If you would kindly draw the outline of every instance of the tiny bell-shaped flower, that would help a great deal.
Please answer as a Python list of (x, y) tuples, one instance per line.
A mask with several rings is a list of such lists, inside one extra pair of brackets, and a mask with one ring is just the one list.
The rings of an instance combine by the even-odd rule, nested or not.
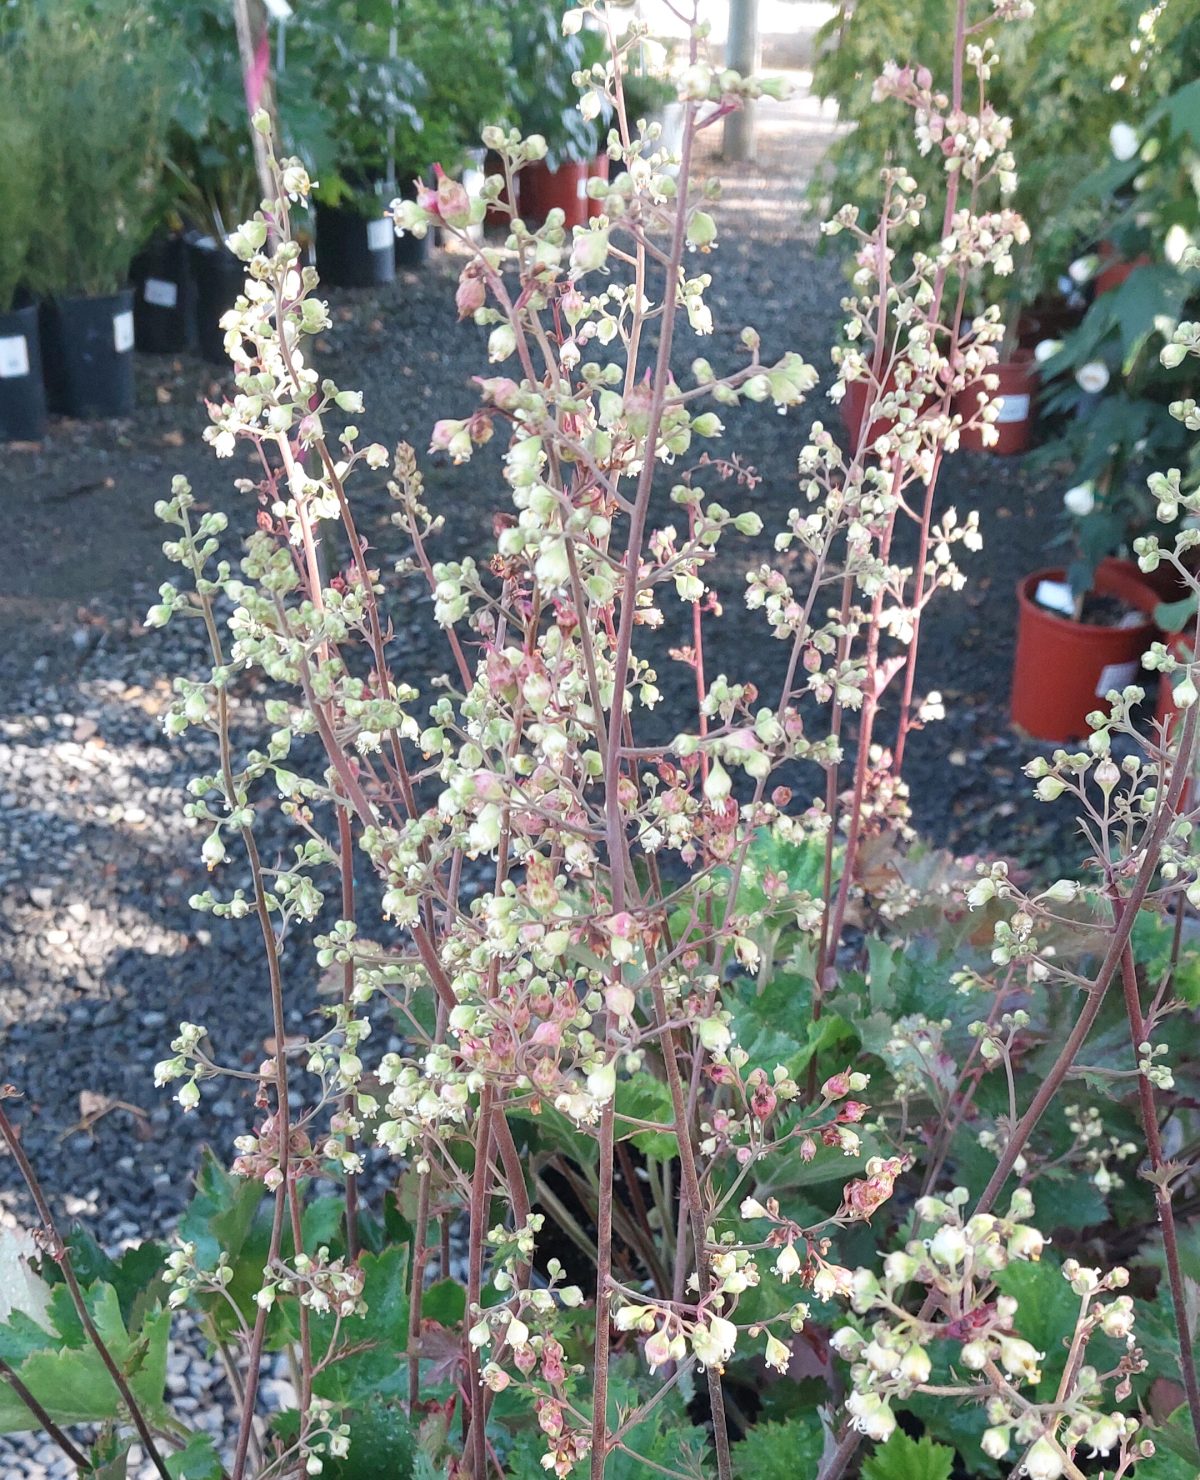
[(802, 1260), (790, 1241), (780, 1250), (775, 1263), (775, 1270), (782, 1282), (786, 1283), (801, 1270)]
[(928, 1251), (935, 1262), (945, 1267), (956, 1268), (964, 1259), (968, 1250), (968, 1242), (963, 1230), (953, 1225), (944, 1225), (931, 1239)]
[(665, 1328), (659, 1328), (647, 1339), (643, 1352), (652, 1373), (671, 1360), (671, 1341)]
[(767, 1365), (781, 1373), (786, 1373), (791, 1359), (792, 1354), (787, 1345), (772, 1334), (768, 1334), (766, 1346), (765, 1358)]
[(1023, 1468), (1030, 1480), (1057, 1480), (1064, 1474), (1064, 1465), (1062, 1453), (1054, 1442), (1043, 1435), (1030, 1447), (1025, 1456)]
[(586, 1082), (589, 1095), (598, 1102), (605, 1103), (614, 1096), (616, 1085), (616, 1071), (615, 1060), (591, 1070), (588, 1074)]

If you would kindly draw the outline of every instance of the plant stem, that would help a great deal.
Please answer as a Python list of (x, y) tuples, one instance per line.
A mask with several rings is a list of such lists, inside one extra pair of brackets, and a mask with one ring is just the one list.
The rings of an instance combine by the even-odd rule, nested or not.
[[(1200, 1447), (1200, 1395), (1184, 1277), (1182, 1270), (1171, 1189), (1167, 1180), (1154, 1086), (1145, 1074), (1138, 1074), (1138, 1095), (1144, 1136), (1151, 1166), (1155, 1175), (1154, 1184), (1166, 1265), (1180, 1350), (1180, 1365), (1194, 1437)], [(1127, 941), (1121, 957), (1121, 972), (1125, 1005), (1134, 1055), (1137, 1060), (1139, 1045), (1146, 1041), (1146, 1028), (1142, 1013), (1132, 949)]]
[[(60, 1234), (35, 1172), (5, 1111), (0, 1104), (0, 1133), (12, 1154), (33, 1201), (41, 1223), (48, 1254), (60, 1268), (74, 1308), (87, 1335), (118, 1390), (148, 1457), (163, 1480), (171, 1480), (146, 1419), (130, 1387), (125, 1374), (112, 1355), (94, 1323), (75, 1273), (69, 1249)], [(4, 1086), (0, 1098), (10, 1098), (14, 1092), (10, 1086)]]
[(89, 1461), (51, 1417), (22, 1381), (8, 1362), (0, 1358), (0, 1376), (11, 1388), (21, 1402), (25, 1404), (40, 1426), (72, 1462), (83, 1472), (90, 1468)]

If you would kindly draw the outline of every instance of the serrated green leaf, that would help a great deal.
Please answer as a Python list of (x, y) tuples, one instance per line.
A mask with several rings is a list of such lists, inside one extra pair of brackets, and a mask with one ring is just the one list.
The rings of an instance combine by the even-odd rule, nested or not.
[(814, 1412), (785, 1422), (756, 1423), (744, 1439), (732, 1446), (731, 1456), (734, 1480), (805, 1480), (816, 1475), (824, 1448), (824, 1437), (819, 1417)]
[(173, 1480), (221, 1480), (223, 1473), (222, 1465), (212, 1435), (197, 1432), (192, 1434), (184, 1448), (169, 1454), (165, 1457), (165, 1465)]
[[(340, 1404), (358, 1406), (373, 1398), (398, 1398), (407, 1391), (407, 1369), (403, 1359), (407, 1344), (409, 1309), (407, 1281), (408, 1251), (406, 1246), (391, 1246), (380, 1255), (363, 1254), (360, 1263), (364, 1278), (363, 1295), (367, 1308), (364, 1316), (341, 1319), (338, 1345), (349, 1352), (315, 1377), (313, 1389), (317, 1396)], [(309, 1324), (315, 1351), (324, 1353), (333, 1340), (336, 1321), (332, 1315), (314, 1313)]]
[(926, 1437), (915, 1441), (898, 1428), (883, 1446), (876, 1448), (863, 1465), (862, 1472), (863, 1480), (948, 1480), (955, 1458), (955, 1451)]
[(672, 1132), (634, 1131), (620, 1121), (621, 1116), (668, 1125), (674, 1120), (669, 1087), (646, 1072), (638, 1072), (629, 1078), (618, 1080), (615, 1097), (618, 1139), (629, 1139), (635, 1147), (645, 1155), (660, 1160), (672, 1159), (678, 1152), (677, 1138)]
[(421, 1304), (422, 1319), (429, 1319), (449, 1327), (457, 1325), (464, 1319), (466, 1308), (466, 1289), (459, 1281), (447, 1278), (432, 1285), (423, 1293)]

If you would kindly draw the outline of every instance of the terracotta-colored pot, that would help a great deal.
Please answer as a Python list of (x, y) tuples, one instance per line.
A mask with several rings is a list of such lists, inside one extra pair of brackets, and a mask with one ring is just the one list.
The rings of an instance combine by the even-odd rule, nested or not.
[(1112, 291), (1121, 286), (1137, 267), (1151, 264), (1152, 258), (1147, 254), (1142, 254), (1131, 261), (1111, 260), (1101, 267), (1094, 280), (1094, 290), (1096, 297)]
[(568, 161), (551, 171), (542, 160), (523, 168), (518, 177), (519, 214), (531, 225), (538, 225), (545, 221), (550, 211), (557, 207), (563, 211), (566, 228), (586, 225), (589, 215), (589, 202), (586, 191), (591, 164), (587, 161), (580, 162)]
[(1017, 324), (1017, 337), (1020, 348), (1032, 350), (1043, 340), (1062, 338), (1080, 324), (1082, 311), (1061, 297), (1045, 297), (1020, 312)]
[(1012, 721), (1035, 739), (1063, 742), (1084, 738), (1089, 732), (1086, 715), (1107, 707), (1103, 695), (1137, 680), (1141, 659), (1154, 637), (1153, 611), (1159, 599), (1132, 562), (1110, 558), (1099, 563), (1093, 581), (1093, 593), (1117, 597), (1146, 617), (1135, 625), (1115, 628), (1083, 624), (1044, 609), (1033, 598), (1041, 581), (1065, 581), (1063, 569), (1041, 570), (1018, 583), (1018, 628), (1011, 706)]
[[(988, 450), (1000, 455), (1010, 455), (1024, 452), (1030, 445), (1035, 417), (1035, 400), (1038, 381), (1036, 363), (1030, 351), (1017, 350), (1012, 360), (1000, 362), (993, 371), (1000, 381), (994, 397), (1000, 402), (999, 414), (994, 424), (998, 440), (990, 448), (985, 447), (979, 427), (964, 428), (960, 436), (960, 448), (972, 451)], [(978, 405), (979, 388), (967, 389), (956, 400), (956, 410), (965, 417), (974, 413)]]

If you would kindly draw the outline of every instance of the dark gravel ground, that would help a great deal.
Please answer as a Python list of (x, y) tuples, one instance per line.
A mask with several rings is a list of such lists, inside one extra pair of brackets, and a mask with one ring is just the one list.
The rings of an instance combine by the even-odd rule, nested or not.
[[(51, 1193), (109, 1242), (160, 1229), (184, 1200), (200, 1137), (226, 1151), (249, 1111), (228, 1091), (208, 1097), (204, 1117), (185, 1120), (152, 1084), (151, 1069), (181, 1016), (211, 1025), (218, 1052), (254, 1060), (270, 1027), (254, 928), (196, 917), (186, 904), (199, 879), (198, 838), (178, 813), (185, 781), (208, 760), (201, 742), (167, 744), (158, 722), (171, 674), (203, 666), (196, 632), (142, 633), (138, 622), (168, 571), (152, 509), (176, 472), (186, 472), (202, 502), (230, 510), (236, 530), (250, 527), (255, 510), (231, 490), (239, 460), (218, 463), (200, 442), (204, 398), (220, 392), (212, 370), (197, 360), (138, 360), (138, 414), (126, 424), (56, 424), (40, 448), (0, 450), (0, 507), (7, 513), (0, 586), (0, 1072), (26, 1095), (17, 1113), (26, 1143)], [(1065, 818), (1037, 808), (1018, 769), (1032, 748), (1010, 731), (1007, 709), (1017, 578), (1040, 563), (1059, 508), (1059, 490), (1017, 461), (959, 453), (945, 472), (939, 502), (980, 510), (986, 548), (971, 559), (969, 589), (936, 603), (923, 635), (922, 688), (941, 688), (950, 717), (912, 740), (908, 765), (918, 826), (934, 841), (957, 850), (1071, 856)], [(726, 238), (711, 262), (717, 334), (701, 348), (714, 363), (734, 363), (740, 326), (755, 323), (769, 358), (793, 348), (824, 369), (839, 317), (840, 277), (836, 261), (815, 255), (815, 230), (797, 205), (819, 137), (783, 128), (765, 138), (761, 168), (727, 177)], [(434, 419), (472, 408), (470, 376), (484, 368), (483, 332), (454, 321), (454, 262), (444, 257), (382, 294), (334, 294), (335, 323), (319, 350), (322, 370), (366, 395), (365, 436), (382, 441), (411, 440), (423, 453)], [(717, 583), (726, 613), (708, 637), (708, 673), (753, 680), (770, 695), (781, 655), (742, 607), (743, 571), (765, 551), (795, 498), (795, 457), (810, 422), (831, 410), (821, 395), (786, 419), (757, 407), (728, 416), (730, 439), (762, 476), (752, 497), (766, 524), (763, 540), (731, 546)], [(449, 556), (486, 551), (505, 490), (487, 456), (456, 470), (425, 459), (430, 504), (447, 520), (439, 549)], [(427, 609), (409, 588), (397, 594), (398, 646), (416, 679), (443, 670), (447, 659)], [(667, 729), (691, 699), (691, 672), (667, 659), (660, 670)], [(363, 532), (387, 554), (388, 500), (378, 488), (362, 492)], [(309, 961), (294, 951), (288, 997), (297, 1023), (315, 1002)], [(0, 1212), (21, 1207), (11, 1159), (0, 1160)], [(267, 853), (286, 836), (265, 818)]]

